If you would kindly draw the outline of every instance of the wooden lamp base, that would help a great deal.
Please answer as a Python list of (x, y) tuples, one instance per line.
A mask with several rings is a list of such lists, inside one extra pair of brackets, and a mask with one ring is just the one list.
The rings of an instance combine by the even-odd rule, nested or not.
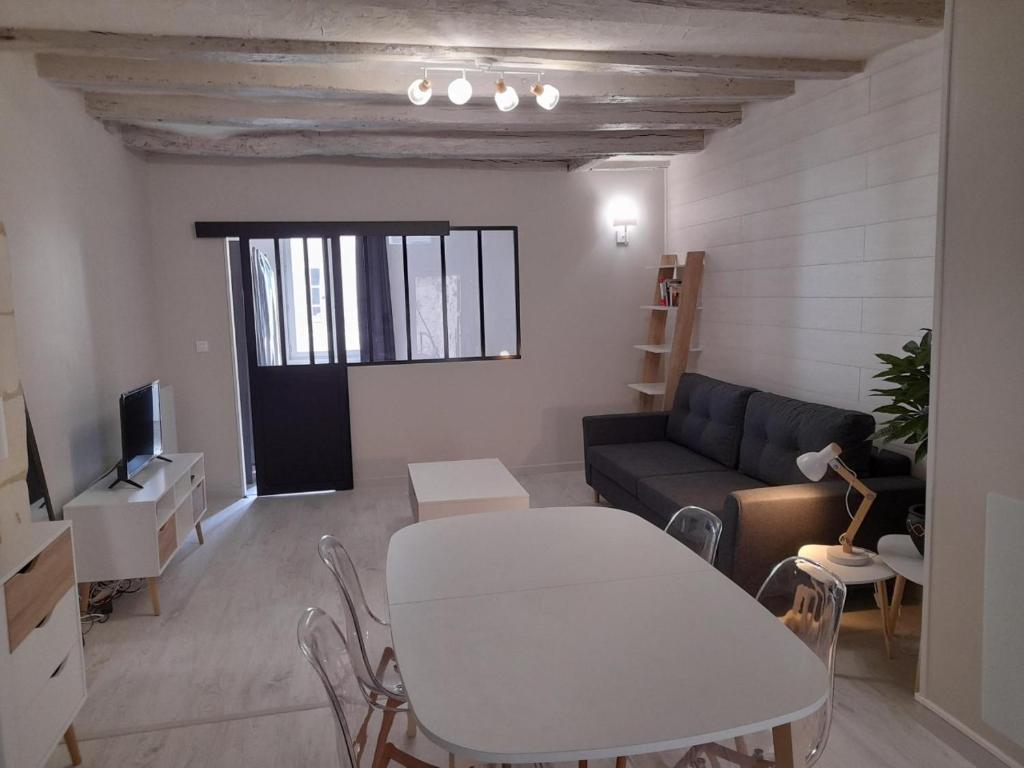
[(851, 547), (848, 553), (842, 544), (828, 547), (827, 554), (827, 559), (835, 564), (851, 567), (859, 567), (868, 565), (873, 562), (868, 552), (862, 548), (856, 547)]

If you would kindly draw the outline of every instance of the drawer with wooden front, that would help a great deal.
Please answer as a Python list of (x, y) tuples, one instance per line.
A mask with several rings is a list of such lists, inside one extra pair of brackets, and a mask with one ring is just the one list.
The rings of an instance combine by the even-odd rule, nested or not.
[(60, 602), (69, 590), (74, 591), (75, 577), (72, 547), (71, 531), (67, 530), (48, 545), (34, 558), (4, 583), (6, 619), (9, 649), (12, 654), (38, 629), (43, 629)]

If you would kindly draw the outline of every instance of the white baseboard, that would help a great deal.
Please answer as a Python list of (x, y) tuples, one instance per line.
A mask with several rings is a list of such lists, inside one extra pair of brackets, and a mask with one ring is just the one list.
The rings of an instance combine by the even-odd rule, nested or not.
[(919, 693), (915, 693), (916, 701), (952, 726), (1004, 764), (1010, 768), (1024, 768), (1024, 766), (955, 717)]

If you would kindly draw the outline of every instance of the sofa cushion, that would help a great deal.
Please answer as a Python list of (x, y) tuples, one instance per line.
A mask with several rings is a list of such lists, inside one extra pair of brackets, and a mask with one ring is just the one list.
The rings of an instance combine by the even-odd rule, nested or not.
[(748, 399), (755, 390), (724, 382), (698, 374), (687, 373), (682, 375), (675, 395), (673, 408), (668, 419), (667, 438), (729, 468), (736, 468), (746, 408)]
[(666, 523), (674, 512), (685, 506), (692, 505), (704, 508), (720, 516), (727, 496), (734, 491), (764, 487), (764, 483), (733, 470), (716, 472), (694, 473), (683, 475), (661, 476), (646, 478), (638, 481), (638, 498), (643, 504), (663, 518)]
[(874, 418), (866, 414), (792, 399), (758, 391), (750, 397), (747, 407), (740, 452), (739, 467), (741, 472), (771, 485), (795, 484), (808, 482), (796, 465), (796, 458), (803, 453), (822, 449), (832, 441), (843, 448), (842, 460), (861, 476), (868, 474), (871, 446), (869, 439), (875, 428)]
[(645, 442), (591, 446), (586, 454), (590, 464), (635, 496), (637, 492), (637, 480), (646, 477), (683, 473), (724, 471), (725, 467), (692, 451), (668, 441)]

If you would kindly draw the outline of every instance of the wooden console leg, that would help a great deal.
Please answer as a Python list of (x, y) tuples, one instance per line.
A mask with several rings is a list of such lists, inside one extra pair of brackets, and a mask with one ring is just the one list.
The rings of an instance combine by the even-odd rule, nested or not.
[(599, 492), (595, 489), (594, 491), (593, 489), (593, 495), (594, 501), (595, 503), (599, 503), (601, 501), (601, 497)]
[(798, 758), (795, 752), (791, 724), (784, 724), (773, 728), (772, 733), (773, 737), (775, 764), (776, 768), (804, 768), (805, 764), (803, 760)]
[(83, 615), (87, 614), (89, 610), (89, 604), (91, 589), (91, 582), (84, 582), (79, 585), (80, 609), (80, 614)]
[(78, 743), (73, 724), (65, 730), (64, 739), (73, 765), (80, 765), (82, 761)]
[(198, 543), (203, 546), (204, 543), (204, 537), (201, 526), (201, 521), (197, 521), (195, 524), (195, 528), (197, 535)]
[(161, 612), (157, 579), (154, 577), (148, 577), (147, 579), (148, 589), (153, 610), (154, 616), (160, 616)]

